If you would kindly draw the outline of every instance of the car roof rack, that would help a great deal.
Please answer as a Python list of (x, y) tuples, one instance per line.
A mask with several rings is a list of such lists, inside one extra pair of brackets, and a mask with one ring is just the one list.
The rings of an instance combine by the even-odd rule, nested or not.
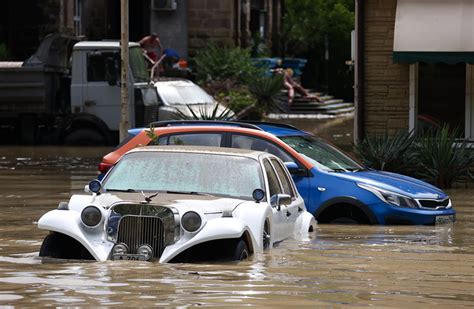
[(163, 127), (185, 125), (213, 124), (218, 125), (226, 125), (235, 126), (257, 130), (262, 131), (264, 130), (254, 124), (236, 121), (228, 120), (230, 121), (207, 120), (171, 120), (169, 121), (161, 121), (151, 122), (148, 127), (152, 126), (156, 128), (157, 127)]
[(244, 120), (240, 120), (240, 122), (249, 124), (258, 125), (270, 125), (278, 127), (285, 128), (294, 129), (299, 131), (301, 130), (294, 126), (293, 125), (280, 123), (268, 122), (258, 121)]

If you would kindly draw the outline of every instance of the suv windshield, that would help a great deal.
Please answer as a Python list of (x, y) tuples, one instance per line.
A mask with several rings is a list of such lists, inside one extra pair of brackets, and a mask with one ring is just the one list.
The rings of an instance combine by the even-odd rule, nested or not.
[(278, 137), (298, 152), (302, 154), (320, 169), (327, 171), (357, 171), (365, 169), (362, 166), (336, 148), (314, 137), (308, 136), (288, 136), (284, 137)]
[(250, 158), (220, 154), (209, 154), (186, 152), (155, 152), (148, 151), (131, 153), (124, 156), (106, 177), (103, 184), (104, 190), (130, 192), (151, 191), (155, 192), (160, 191), (182, 192), (196, 194), (203, 193), (208, 194), (234, 197), (246, 199), (252, 199), (252, 192), (258, 188), (264, 188), (260, 165), (257, 161)]
[(130, 53), (129, 58), (130, 56), (130, 64), (133, 75), (135, 82), (148, 82), (149, 80), (148, 69), (147, 64), (143, 55), (142, 49), (139, 47), (131, 47), (129, 53)]

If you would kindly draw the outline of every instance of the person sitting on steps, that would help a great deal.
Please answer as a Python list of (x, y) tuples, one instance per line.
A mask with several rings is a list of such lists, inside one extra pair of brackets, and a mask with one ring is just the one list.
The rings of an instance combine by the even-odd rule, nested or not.
[(295, 91), (302, 95), (304, 99), (311, 100), (315, 100), (318, 102), (322, 101), (319, 96), (310, 94), (308, 91), (292, 78), (293, 74), (292, 69), (277, 68), (275, 71), (278, 74), (284, 75), (283, 76), (284, 87), (288, 90), (288, 103), (290, 106), (293, 102), (295, 94)]

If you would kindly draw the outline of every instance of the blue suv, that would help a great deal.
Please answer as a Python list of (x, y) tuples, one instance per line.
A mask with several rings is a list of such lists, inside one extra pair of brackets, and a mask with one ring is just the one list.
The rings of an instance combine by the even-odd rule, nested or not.
[(144, 141), (146, 133), (143, 128), (129, 131), (131, 137), (122, 147), (132, 148), (140, 144), (178, 144), (226, 147), (250, 149), (270, 152), (284, 161), (293, 177), (298, 190), (304, 199), (308, 211), (312, 213), (319, 223), (399, 224), (428, 225), (455, 222), (455, 213), (450, 198), (445, 192), (425, 182), (399, 174), (368, 169), (325, 141), (290, 125), (258, 122), (248, 123), (237, 122), (193, 121), (171, 121), (154, 123), (157, 139)]

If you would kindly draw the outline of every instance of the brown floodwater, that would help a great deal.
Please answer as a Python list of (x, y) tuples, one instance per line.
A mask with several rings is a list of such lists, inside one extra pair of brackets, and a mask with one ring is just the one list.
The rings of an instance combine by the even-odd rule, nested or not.
[(249, 305), (273, 307), (320, 306), (338, 307), (343, 305), (360, 306), (474, 306), (474, 207), (473, 190), (463, 187), (449, 191), (457, 211), (458, 221), (452, 226), (365, 226), (321, 225), (304, 239), (289, 239), (267, 252), (258, 254), (246, 262), (218, 264), (163, 264), (144, 262), (69, 262), (39, 259), (38, 253), (41, 242), (47, 232), (36, 228), (36, 222), (43, 213), (57, 207), (58, 202), (67, 200), (71, 194), (81, 192), (85, 184), (96, 176), (96, 167), (100, 157), (110, 148), (20, 147), (0, 147), (0, 306), (147, 306), (244, 306)]

